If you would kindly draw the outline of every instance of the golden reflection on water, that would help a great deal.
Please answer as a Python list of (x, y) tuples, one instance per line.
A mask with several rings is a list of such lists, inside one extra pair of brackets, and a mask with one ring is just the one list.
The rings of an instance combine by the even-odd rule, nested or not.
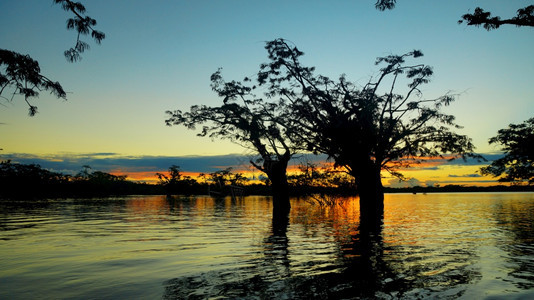
[[(502, 226), (513, 232), (520, 232), (532, 227), (532, 212), (525, 213), (524, 203), (514, 201), (514, 197), (522, 197), (518, 195), (505, 194), (501, 199), (493, 194), (386, 194), (382, 242), (388, 249), (398, 247), (410, 248), (413, 253), (424, 256), (424, 249), (438, 243), (441, 248), (432, 251), (442, 251), (444, 257), (460, 241), (468, 246), (475, 243), (482, 244), (492, 239)], [(185, 210), (200, 220), (213, 221), (209, 217), (230, 218), (238, 220), (245, 230), (259, 230), (254, 226), (249, 226), (262, 220), (269, 223), (272, 204), (269, 197), (255, 196), (233, 199), (229, 197), (218, 199), (206, 196), (172, 199), (160, 195), (132, 199), (125, 204), (128, 212), (125, 221), (135, 222), (142, 218), (144, 222), (157, 224), (170, 215), (180, 216)], [(290, 229), (306, 235), (330, 235), (337, 243), (348, 244), (359, 234), (359, 197), (343, 198), (338, 205), (332, 206), (311, 205), (309, 201), (293, 198), (289, 224)], [(146, 218), (147, 212), (150, 212), (150, 218)], [(268, 233), (269, 229), (265, 227), (263, 231)]]
[[(492, 194), (489, 198), (483, 194), (417, 194), (385, 194), (384, 231), (381, 239), (384, 244), (392, 247), (399, 245), (412, 247), (416, 252), (432, 243), (439, 243), (445, 252), (448, 246), (455, 246), (460, 236), (463, 243), (482, 243), (491, 239), (497, 225), (506, 226), (510, 231), (517, 227), (532, 227), (532, 213), (525, 215), (524, 204), (515, 202), (507, 193), (501, 201)], [(127, 216), (125, 220), (134, 222), (144, 217), (143, 221), (157, 224), (170, 215), (181, 215), (185, 209), (189, 214), (193, 213), (199, 219), (216, 216), (223, 218), (238, 219), (244, 225), (250, 225), (262, 220), (269, 223), (272, 204), (269, 197), (255, 196), (233, 199), (229, 197), (218, 199), (206, 196), (172, 199), (161, 196), (149, 196), (126, 201)], [(292, 199), (292, 207), (290, 217), (290, 228), (305, 234), (328, 234), (340, 243), (347, 243), (359, 234), (359, 197), (343, 198), (338, 205), (332, 206), (311, 205), (309, 201), (298, 199)], [(258, 230), (254, 226), (250, 227), (244, 226), (245, 230)], [(144, 218), (150, 212), (150, 218)], [(207, 223), (212, 221), (208, 218)]]
[(269, 290), (272, 283), (290, 280), (290, 288), (303, 279), (303, 291), (309, 282), (323, 282), (329, 289), (334, 285), (349, 296), (423, 298), (478, 298), (534, 289), (534, 193), (489, 194), (386, 194), (383, 231), (371, 237), (359, 231), (359, 197), (345, 198), (334, 206), (313, 205), (302, 199), (292, 199), (292, 208), (288, 224), (273, 224), (271, 198), (259, 196), (237, 198), (138, 196), (107, 200), (69, 200), (52, 202), (39, 207), (2, 207), (0, 241), (0, 298), (10, 296), (10, 288), (22, 298), (38, 291), (51, 297), (108, 298), (114, 296), (143, 295), (149, 298), (160, 298), (164, 282), (171, 296), (183, 284), (192, 284), (189, 293), (196, 293), (196, 282), (201, 282), (207, 297), (217, 296), (217, 285), (222, 291), (235, 286), (246, 289), (248, 282)]

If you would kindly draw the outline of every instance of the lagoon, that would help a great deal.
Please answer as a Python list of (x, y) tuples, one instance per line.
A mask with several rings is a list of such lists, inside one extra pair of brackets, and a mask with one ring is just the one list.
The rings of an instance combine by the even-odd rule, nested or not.
[(381, 232), (360, 232), (358, 198), (343, 198), (338, 206), (322, 207), (302, 199), (293, 199), (289, 222), (280, 224), (271, 220), (272, 205), (270, 197), (252, 196), (237, 198), (137, 196), (96, 199), (65, 199), (30, 202), (0, 202), (0, 299), (110, 299), (125, 298), (148, 299), (236, 299), (323, 299), (354, 298), (404, 299), (423, 298), (446, 299), (467, 299), (534, 298), (534, 193), (438, 193), (434, 194), (386, 194), (384, 224)]

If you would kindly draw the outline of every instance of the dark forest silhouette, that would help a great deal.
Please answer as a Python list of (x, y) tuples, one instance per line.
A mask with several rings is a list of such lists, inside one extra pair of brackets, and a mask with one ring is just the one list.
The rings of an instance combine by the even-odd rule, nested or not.
[[(242, 82), (234, 81), (227, 82), (222, 79), (220, 70), (212, 75), (212, 87), (223, 100), (221, 106), (209, 107), (204, 105), (191, 107), (190, 112), (168, 111), (167, 125), (182, 125), (190, 129), (203, 125), (199, 136), (228, 139), (255, 150), (263, 164), (251, 163), (271, 179), (273, 189), (274, 207), (285, 207), (278, 212), (286, 214), (289, 209), (288, 188), (286, 170), (288, 161), (296, 152), (324, 153), (335, 162), (335, 166), (341, 168), (354, 179), (358, 189), (362, 219), (373, 221), (381, 220), (383, 213), (383, 186), (381, 180), (381, 171), (387, 171), (393, 175), (402, 178), (398, 170), (421, 162), (425, 158), (446, 156), (450, 159), (471, 157), (482, 158), (473, 153), (474, 146), (467, 136), (458, 134), (453, 131), (461, 127), (454, 122), (454, 116), (442, 113), (441, 109), (454, 101), (455, 97), (448, 94), (432, 99), (424, 98), (419, 87), (428, 83), (433, 72), (429, 66), (422, 64), (407, 64), (406, 59), (422, 57), (422, 52), (415, 50), (403, 55), (393, 55), (378, 58), (376, 64), (382, 66), (379, 75), (370, 79), (366, 85), (360, 87), (348, 81), (343, 74), (337, 81), (314, 73), (314, 68), (303, 66), (298, 60), (304, 53), (284, 39), (277, 39), (266, 43), (269, 61), (261, 65), (256, 77), (252, 79), (246, 77)], [(397, 91), (401, 82), (408, 83), (402, 94)]]
[[(115, 175), (105, 172), (93, 170), (88, 166), (84, 166), (81, 171), (74, 175), (69, 175), (47, 170), (36, 164), (21, 164), (3, 160), (0, 164), (0, 200), (12, 199), (17, 200), (41, 200), (51, 198), (78, 197), (101, 197), (121, 195), (167, 195), (171, 196), (208, 195), (210, 191), (220, 191), (217, 197), (249, 195), (270, 195), (270, 189), (268, 179), (263, 183), (246, 182), (242, 174), (233, 172), (228, 168), (210, 173), (198, 178), (194, 178), (180, 174), (180, 167), (175, 165), (170, 167), (167, 174), (157, 173), (161, 180), (156, 184), (131, 181), (124, 175)], [(288, 175), (289, 191), (289, 197), (301, 197), (315, 204), (323, 206), (330, 206), (340, 204), (345, 197), (354, 195), (354, 181), (337, 170), (302, 164), (299, 172)], [(510, 186), (498, 185), (485, 187), (471, 186), (446, 185), (426, 187), (419, 186), (400, 188), (385, 187), (384, 192), (395, 193), (472, 192), (534, 191), (534, 185), (514, 185)], [(240, 188), (240, 195), (232, 195), (231, 186), (236, 186)]]
[(74, 175), (69, 175), (47, 170), (36, 164), (24, 164), (14, 163), (10, 161), (0, 161), (0, 199), (33, 200), (40, 200), (48, 198), (65, 197), (97, 197), (115, 195), (140, 194), (162, 194), (161, 188), (155, 189), (156, 186), (128, 181), (126, 176), (122, 175), (115, 175), (100, 171), (95, 171), (91, 170), (90, 166), (83, 166), (82, 170)]

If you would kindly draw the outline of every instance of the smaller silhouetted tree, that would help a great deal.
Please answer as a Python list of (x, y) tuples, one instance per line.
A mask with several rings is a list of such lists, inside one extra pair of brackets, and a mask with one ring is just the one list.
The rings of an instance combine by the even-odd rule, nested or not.
[(489, 140), (489, 144), (500, 144), (505, 153), (504, 157), (498, 159), (494, 161), (488, 166), (481, 169), (481, 173), (485, 175), (492, 175), (496, 177), (503, 176), (498, 180), (502, 182), (523, 183), (534, 184), (534, 117), (520, 124), (510, 124), (508, 128), (499, 130), (497, 136), (493, 137)]
[(171, 185), (176, 183), (180, 181), (182, 178), (180, 167), (176, 165), (172, 165), (168, 170), (168, 175), (166, 175), (162, 173), (156, 173), (161, 185)]
[(168, 170), (168, 174), (155, 173), (159, 180), (159, 184), (166, 190), (167, 195), (186, 194), (191, 194), (197, 191), (199, 187), (199, 183), (194, 179), (189, 176), (182, 175), (179, 165), (172, 165)]
[(221, 106), (193, 105), (187, 113), (180, 110), (166, 111), (169, 117), (166, 121), (167, 126), (180, 125), (193, 130), (198, 126), (202, 126), (202, 130), (198, 135), (204, 137), (226, 139), (252, 150), (259, 156), (257, 160), (251, 160), (252, 165), (267, 175), (270, 181), (273, 194), (273, 212), (277, 215), (286, 215), (290, 208), (286, 169), (289, 161), (296, 151), (288, 141), (285, 129), (279, 124), (284, 120), (290, 117), (286, 108), (281, 104), (267, 101), (256, 96), (253, 92), (257, 87), (250, 83), (252, 79), (246, 78), (242, 82), (234, 81), (227, 82), (222, 78), (220, 69), (211, 76), (211, 88), (223, 99)]

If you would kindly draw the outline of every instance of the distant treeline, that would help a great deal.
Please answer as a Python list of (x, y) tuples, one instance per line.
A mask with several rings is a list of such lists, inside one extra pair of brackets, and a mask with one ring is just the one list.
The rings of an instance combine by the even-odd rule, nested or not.
[[(117, 195), (142, 195), (146, 194), (159, 195), (204, 195), (225, 196), (237, 191), (239, 195), (270, 195), (270, 184), (268, 179), (261, 177), (262, 183), (250, 183), (242, 173), (235, 173), (229, 168), (206, 174), (202, 174), (196, 179), (181, 174), (180, 167), (175, 165), (170, 167), (167, 174), (156, 173), (159, 179), (159, 184), (151, 184), (127, 180), (127, 176), (119, 176), (100, 171), (94, 171), (88, 166), (83, 166), (82, 170), (75, 175), (68, 175), (47, 170), (36, 164), (21, 164), (4, 161), (0, 163), (0, 199), (31, 199), (77, 197), (97, 197)], [(357, 189), (352, 179), (341, 172), (326, 168), (320, 168), (313, 164), (300, 165), (298, 173), (288, 176), (291, 196), (326, 195), (357, 195)], [(506, 186), (472, 187), (453, 185), (437, 187), (385, 188), (385, 192), (431, 193), (436, 192), (487, 192), (510, 191), (534, 191), (534, 186)]]
[(228, 169), (202, 175), (200, 181), (187, 176), (182, 176), (178, 166), (170, 166), (168, 174), (157, 173), (159, 184), (151, 184), (127, 180), (127, 176), (123, 175), (119, 176), (104, 172), (92, 170), (90, 166), (83, 166), (81, 171), (74, 175), (69, 175), (47, 170), (36, 164), (21, 164), (3, 160), (0, 164), (0, 199), (31, 199), (81, 197), (98, 197), (120, 195), (158, 195), (162, 194), (205, 195), (213, 192), (223, 196), (230, 193), (229, 186), (238, 186), (245, 188), (245, 194), (251, 191), (264, 194), (268, 194), (269, 189), (263, 184), (244, 186), (246, 179), (240, 174), (234, 174)]
[(142, 183), (138, 183), (126, 180), (126, 176), (118, 176), (99, 171), (92, 172), (89, 166), (84, 166), (81, 172), (75, 175), (68, 175), (43, 169), (39, 164), (20, 164), (9, 161), (4, 161), (0, 163), (0, 198), (30, 199), (41, 198), (72, 197), (93, 197), (113, 195), (140, 194), (152, 194), (161, 193), (161, 187)]

